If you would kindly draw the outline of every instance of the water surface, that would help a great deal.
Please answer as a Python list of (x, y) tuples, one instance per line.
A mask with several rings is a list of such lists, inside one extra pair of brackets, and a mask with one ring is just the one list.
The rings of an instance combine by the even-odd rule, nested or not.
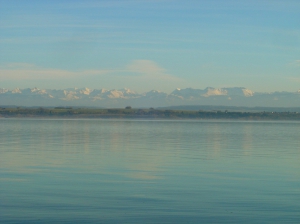
[(50, 119), (0, 119), (0, 191), (1, 195), (0, 208), (0, 223), (80, 223), (84, 222), (93, 223), (300, 223), (300, 123), (283, 121), (253, 122), (246, 121), (156, 120), (144, 120)]

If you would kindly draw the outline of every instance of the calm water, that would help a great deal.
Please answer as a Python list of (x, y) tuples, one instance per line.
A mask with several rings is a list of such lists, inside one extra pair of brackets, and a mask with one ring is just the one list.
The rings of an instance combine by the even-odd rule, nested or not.
[(0, 223), (164, 223), (300, 223), (300, 122), (248, 122), (214, 121), (95, 120), (0, 119)]

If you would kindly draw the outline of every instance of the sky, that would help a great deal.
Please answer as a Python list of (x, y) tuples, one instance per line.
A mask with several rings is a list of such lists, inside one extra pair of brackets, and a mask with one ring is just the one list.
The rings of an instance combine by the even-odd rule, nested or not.
[(203, 89), (207, 87), (244, 87), (257, 92), (287, 91), (292, 92), (300, 90), (300, 0), (253, 0), (249, 1), (217, 0), (100, 0), (70, 1), (58, 0), (44, 1), (0, 0), (0, 88), (30, 88), (37, 87), (43, 89), (81, 88), (86, 87), (93, 89), (114, 89), (129, 88), (140, 93), (155, 89), (169, 93), (177, 88), (192, 88)]

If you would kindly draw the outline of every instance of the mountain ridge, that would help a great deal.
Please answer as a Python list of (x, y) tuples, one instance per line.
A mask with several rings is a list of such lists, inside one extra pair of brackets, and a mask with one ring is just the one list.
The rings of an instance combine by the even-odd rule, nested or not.
[(54, 106), (61, 105), (84, 106), (119, 107), (129, 105), (137, 107), (158, 107), (184, 105), (212, 105), (235, 106), (245, 106), (249, 107), (260, 106), (283, 107), (296, 107), (300, 106), (300, 90), (293, 92), (273, 92), (269, 93), (263, 92), (255, 92), (249, 89), (242, 87), (217, 88), (209, 87), (203, 89), (187, 88), (181, 89), (177, 88), (169, 94), (158, 90), (153, 90), (142, 93), (138, 93), (128, 88), (118, 89), (91, 89), (86, 87), (82, 88), (52, 89), (40, 89), (36, 87), (32, 88), (26, 88), (22, 89), (18, 88), (12, 89), (0, 88), (0, 104), (27, 106)]

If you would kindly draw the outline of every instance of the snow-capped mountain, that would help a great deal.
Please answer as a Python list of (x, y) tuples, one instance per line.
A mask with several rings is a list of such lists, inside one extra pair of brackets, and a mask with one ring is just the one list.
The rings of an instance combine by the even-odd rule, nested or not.
[(178, 105), (213, 105), (236, 106), (258, 106), (291, 107), (300, 107), (300, 90), (293, 92), (258, 93), (242, 87), (224, 88), (218, 88), (208, 87), (205, 89), (196, 89), (190, 88), (180, 89), (178, 88), (169, 94), (156, 90), (152, 90), (141, 94), (126, 88), (122, 89), (114, 89), (110, 90), (104, 89), (74, 88), (62, 89), (63, 90), (50, 89), (28, 88), (24, 89), (16, 88), (11, 90), (4, 88), (0, 88), (0, 105), (36, 106), (62, 106), (66, 105), (71, 106), (115, 107), (122, 107), (130, 105), (136, 107), (152, 107)]
[(189, 99), (202, 97), (219, 96), (253, 96), (254, 92), (248, 89), (242, 87), (224, 88), (220, 88), (218, 89), (210, 87), (207, 87), (207, 88), (203, 90), (199, 89), (188, 88), (184, 89), (180, 89), (178, 88), (171, 93), (182, 98), (189, 98)]

